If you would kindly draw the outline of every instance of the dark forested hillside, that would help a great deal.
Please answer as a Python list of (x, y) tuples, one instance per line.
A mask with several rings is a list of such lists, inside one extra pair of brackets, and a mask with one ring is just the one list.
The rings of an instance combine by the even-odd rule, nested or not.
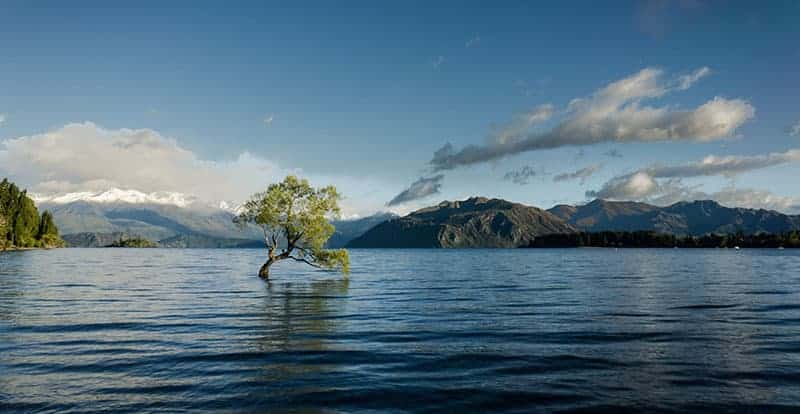
[(59, 237), (58, 230), (50, 213), (46, 211), (40, 216), (36, 205), (27, 195), (26, 190), (21, 190), (13, 183), (5, 179), (0, 184), (0, 249), (17, 248), (52, 247), (60, 247), (64, 243)]

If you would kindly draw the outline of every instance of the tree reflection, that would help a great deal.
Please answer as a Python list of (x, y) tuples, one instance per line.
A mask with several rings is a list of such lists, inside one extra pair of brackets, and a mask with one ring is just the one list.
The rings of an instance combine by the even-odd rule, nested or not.
[[(299, 398), (304, 394), (330, 391), (331, 382), (325, 380), (344, 362), (332, 347), (347, 300), (349, 285), (349, 279), (335, 279), (315, 281), (309, 284), (302, 283), (268, 284), (264, 304), (263, 318), (264, 322), (264, 335), (259, 338), (257, 344), (258, 350), (268, 355), (268, 360), (261, 368), (257, 380), (283, 389), (281, 393), (290, 399)], [(281, 387), (287, 382), (293, 382), (300, 378), (304, 379), (301, 386)]]

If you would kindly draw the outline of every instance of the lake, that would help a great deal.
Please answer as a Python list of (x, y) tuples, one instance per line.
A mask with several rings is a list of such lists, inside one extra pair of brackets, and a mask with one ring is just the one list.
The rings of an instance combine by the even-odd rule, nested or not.
[(272, 281), (266, 284), (254, 276), (265, 256), (262, 250), (64, 249), (0, 253), (0, 411), (5, 412), (295, 412), (299, 413), (370, 412), (648, 412), (800, 411), (800, 250), (740, 250), (540, 249), (532, 250), (351, 250), (352, 273), (348, 279), (294, 263), (281, 263), (272, 269)]

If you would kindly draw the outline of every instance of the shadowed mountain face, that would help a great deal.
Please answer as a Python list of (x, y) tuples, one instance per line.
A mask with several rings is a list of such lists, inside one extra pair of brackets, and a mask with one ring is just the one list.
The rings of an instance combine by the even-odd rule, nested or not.
[(454, 247), (516, 247), (527, 244), (534, 237), (543, 234), (572, 232), (576, 229), (547, 211), (498, 199), (479, 198), (462, 201), (443, 202), (436, 206), (418, 210), (404, 217), (381, 223), (349, 243), (348, 247), (391, 247), (404, 248), (408, 247), (423, 248)]
[(725, 207), (716, 202), (708, 200), (688, 202), (681, 202), (665, 207), (659, 207), (643, 203), (596, 200), (585, 205), (579, 206), (560, 205), (547, 210), (582, 231), (634, 231), (643, 230), (680, 235), (700, 235), (712, 233), (726, 234), (740, 231), (747, 234), (764, 233), (779, 233), (800, 229), (800, 217), (782, 214), (775, 211)]

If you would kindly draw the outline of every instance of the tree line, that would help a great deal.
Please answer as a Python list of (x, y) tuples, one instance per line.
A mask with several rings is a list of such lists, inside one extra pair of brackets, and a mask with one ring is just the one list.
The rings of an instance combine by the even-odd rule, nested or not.
[(4, 178), (0, 184), (0, 249), (16, 248), (61, 247), (65, 243), (60, 239), (59, 234), (51, 213), (46, 211), (40, 215), (34, 201), (27, 196), (27, 191), (21, 190), (13, 183)]
[(545, 235), (536, 237), (527, 247), (534, 248), (581, 247), (649, 248), (732, 248), (736, 247), (745, 248), (800, 248), (800, 231), (793, 231), (777, 234), (768, 233), (746, 234), (740, 232), (732, 234), (711, 234), (700, 236), (679, 236), (648, 231), (618, 232), (613, 230), (603, 232), (583, 232)]

